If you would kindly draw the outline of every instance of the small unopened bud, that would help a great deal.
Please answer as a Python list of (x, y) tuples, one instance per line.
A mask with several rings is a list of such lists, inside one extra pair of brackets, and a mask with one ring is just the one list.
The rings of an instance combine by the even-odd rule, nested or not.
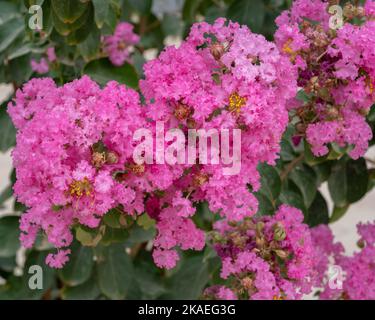
[(365, 15), (365, 11), (363, 7), (360, 6), (356, 8), (356, 15), (359, 17), (364, 17)]
[(335, 106), (329, 105), (327, 107), (326, 114), (329, 120), (336, 120), (339, 116), (340, 115), (339, 111)]
[(283, 241), (286, 237), (286, 232), (284, 228), (280, 226), (279, 226), (275, 228), (274, 233), (274, 240), (279, 241)]
[(206, 183), (209, 179), (208, 175), (204, 173), (198, 173), (193, 176), (193, 186), (198, 187), (199, 187)]
[(145, 165), (143, 164), (137, 165), (139, 164), (131, 164), (130, 166), (129, 164), (129, 169), (136, 175), (140, 176), (141, 175), (145, 172)]
[(180, 103), (176, 106), (174, 113), (175, 117), (179, 120), (182, 121), (187, 119), (191, 113), (191, 111), (190, 107), (184, 104)]
[(352, 5), (354, 4), (348, 3), (344, 6), (343, 13), (344, 17), (348, 18), (349, 19), (353, 19), (355, 15), (356, 11), (356, 8)]
[(276, 255), (280, 258), (284, 260), (288, 258), (288, 253), (285, 251), (280, 249), (276, 249), (278, 250), (275, 250)]
[(114, 164), (118, 163), (118, 155), (114, 152), (108, 152), (106, 156), (106, 162), (109, 164)]
[(247, 290), (251, 289), (253, 284), (253, 280), (249, 277), (246, 277), (242, 279), (241, 282), (242, 286)]
[(104, 152), (94, 152), (92, 155), (92, 163), (94, 167), (98, 169), (100, 168), (104, 165), (106, 161), (106, 157)]
[(225, 51), (225, 49), (223, 45), (219, 43), (215, 43), (210, 46), (210, 52), (212, 55), (216, 60), (220, 60)]
[(256, 237), (256, 244), (258, 248), (260, 248), (264, 247), (265, 243), (265, 241), (264, 237)]
[(363, 249), (365, 246), (365, 241), (363, 239), (359, 239), (361, 240), (358, 240), (357, 245), (360, 249)]

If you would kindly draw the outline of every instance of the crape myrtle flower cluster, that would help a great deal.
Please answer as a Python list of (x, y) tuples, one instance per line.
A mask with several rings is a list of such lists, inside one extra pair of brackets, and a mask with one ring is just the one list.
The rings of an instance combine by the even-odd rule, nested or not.
[(300, 299), (302, 295), (310, 293), (317, 280), (317, 274), (315, 266), (317, 253), (313, 245), (309, 227), (303, 223), (303, 215), (301, 211), (283, 204), (273, 216), (266, 216), (246, 218), (238, 223), (230, 222), (223, 220), (216, 223), (211, 237), (218, 255), (222, 261), (221, 277), (227, 280), (227, 286), (216, 286), (206, 289), (204, 296), (217, 299), (234, 299), (269, 300)]
[[(47, 258), (48, 265), (61, 268), (68, 259), (73, 227), (78, 224), (93, 228), (99, 226), (102, 216), (114, 207), (131, 216), (146, 212), (155, 220), (158, 233), (154, 243), (153, 257), (159, 267), (173, 268), (178, 260), (176, 248), (202, 250), (205, 244), (205, 233), (196, 227), (191, 218), (195, 213), (195, 203), (207, 201), (211, 210), (230, 220), (238, 221), (257, 212), (257, 200), (249, 190), (257, 191), (260, 186), (257, 165), (263, 161), (273, 165), (280, 149), (280, 140), (288, 122), (286, 104), (296, 93), (296, 75), (288, 58), (281, 55), (276, 46), (262, 36), (251, 33), (247, 27), (219, 18), (214, 24), (200, 23), (194, 25), (189, 36), (179, 48), (169, 47), (162, 52), (159, 58), (144, 65), (145, 79), (139, 84), (146, 101), (142, 107), (138, 93), (114, 82), (110, 82), (102, 89), (87, 76), (59, 87), (50, 79), (33, 79), (17, 91), (15, 100), (9, 104), (9, 113), (18, 131), (16, 147), (12, 154), (18, 179), (14, 187), (16, 197), (30, 209), (21, 216), (22, 244), (31, 248), (39, 231), (45, 231), (49, 241), (58, 249), (58, 253)], [(141, 128), (155, 129), (155, 121), (163, 121), (166, 130), (172, 128), (219, 129), (241, 129), (241, 172), (237, 175), (223, 176), (223, 164), (175, 164), (135, 164), (132, 155), (137, 143), (133, 138), (134, 132)]]
[(133, 32), (134, 25), (126, 22), (120, 22), (116, 27), (113, 35), (107, 35), (102, 38), (103, 47), (104, 51), (108, 56), (113, 65), (117, 66), (121, 66), (126, 62), (131, 62), (130, 57), (130, 47), (138, 43), (140, 39), (138, 35)]
[[(320, 280), (323, 285), (323, 289), (319, 295), (321, 299), (330, 299), (371, 300), (375, 299), (375, 267), (374, 263), (375, 255), (375, 222), (369, 223), (358, 223), (357, 228), (360, 238), (357, 243), (359, 251), (354, 252), (352, 256), (345, 255), (344, 249), (341, 243), (335, 242), (331, 231), (327, 225), (321, 225), (312, 229), (311, 233), (314, 245), (320, 258), (317, 269), (322, 278)], [(343, 282), (341, 288), (337, 287), (333, 290), (329, 285), (329, 266), (337, 265), (342, 272)]]
[[(186, 131), (191, 128), (204, 130), (241, 129), (241, 170), (239, 174), (229, 176), (223, 174), (223, 164), (198, 164), (189, 167), (188, 174), (181, 175), (176, 169), (160, 178), (172, 189), (167, 192), (168, 197), (161, 197), (159, 208), (164, 207), (158, 215), (157, 229), (159, 233), (155, 243), (154, 259), (158, 265), (170, 268), (176, 264), (177, 254), (173, 249), (179, 242), (182, 249), (189, 248), (201, 249), (204, 245), (204, 237), (196, 230), (196, 237), (185, 234), (185, 228), (192, 223), (187, 218), (193, 215), (195, 211), (191, 204), (201, 201), (207, 201), (211, 211), (229, 219), (237, 221), (257, 213), (258, 203), (254, 195), (250, 193), (248, 185), (255, 191), (260, 187), (257, 165), (261, 162), (274, 163), (280, 148), (280, 140), (288, 122), (286, 102), (296, 94), (296, 75), (288, 59), (280, 54), (275, 45), (267, 41), (263, 36), (254, 34), (246, 27), (221, 18), (212, 25), (205, 22), (194, 24), (189, 35), (179, 48), (168, 47), (160, 54), (159, 58), (149, 62), (144, 67), (145, 79), (139, 83), (146, 100), (146, 115), (154, 121), (163, 121), (166, 129), (179, 128)], [(185, 224), (178, 228), (179, 220), (185, 220)], [(187, 170), (182, 166), (180, 171)], [(163, 204), (166, 200), (170, 205)]]
[(375, 99), (375, 16), (374, 12), (375, 4), (372, 0), (367, 1), (365, 7), (357, 6), (347, 3), (343, 9), (343, 25), (333, 29), (330, 20), (334, 18), (328, 13), (329, 7), (336, 4), (340, 1), (304, 0), (296, 0), (290, 10), (282, 13), (276, 20), (278, 27), (275, 37), (275, 41), (278, 47), (290, 60), (298, 71), (298, 85), (304, 94), (305, 99), (291, 101), (290, 106), (300, 121), (295, 126), (300, 137), (305, 136), (313, 151), (316, 156), (326, 155), (329, 151), (329, 144), (334, 143), (341, 147), (350, 147), (349, 154), (353, 159), (357, 159), (364, 154), (368, 147), (368, 142), (372, 137), (372, 132), (365, 119)]

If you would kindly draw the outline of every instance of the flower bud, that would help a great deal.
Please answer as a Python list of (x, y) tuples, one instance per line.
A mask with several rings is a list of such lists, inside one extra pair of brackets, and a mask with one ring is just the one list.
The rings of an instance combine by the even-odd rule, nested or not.
[(278, 257), (282, 259), (283, 260), (287, 259), (289, 254), (285, 251), (280, 249), (278, 249), (274, 251)]
[(210, 52), (212, 55), (216, 60), (220, 60), (225, 51), (225, 49), (223, 45), (219, 43), (215, 43), (210, 46)]
[(109, 164), (114, 164), (118, 163), (118, 155), (114, 152), (108, 152), (106, 156), (106, 162)]
[(102, 167), (105, 163), (106, 161), (106, 157), (104, 152), (95, 152), (92, 154), (92, 158), (91, 161), (93, 166), (98, 169)]
[(286, 236), (286, 232), (284, 228), (281, 226), (277, 226), (279, 227), (276, 227), (273, 233), (273, 239), (277, 241), (281, 241), (285, 240)]

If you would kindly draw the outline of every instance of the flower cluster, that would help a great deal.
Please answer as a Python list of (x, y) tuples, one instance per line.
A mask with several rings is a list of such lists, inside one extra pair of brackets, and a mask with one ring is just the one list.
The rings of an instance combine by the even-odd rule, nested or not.
[[(339, 243), (335, 243), (331, 231), (327, 225), (321, 225), (311, 230), (313, 242), (319, 253), (320, 260), (319, 267), (319, 272), (322, 276), (324, 289), (320, 294), (320, 299), (339, 299), (362, 300), (371, 300), (375, 299), (375, 268), (374, 264), (375, 254), (375, 223), (358, 223), (357, 228), (360, 238), (358, 244), (360, 251), (355, 253), (351, 256), (345, 256), (343, 246)], [(337, 274), (330, 275), (329, 270), (332, 260), (334, 265), (339, 267), (342, 274), (343, 281), (342, 286), (331, 285), (336, 282)]]
[(30, 63), (31, 65), (32, 71), (33, 71), (39, 74), (43, 74), (48, 73), (49, 69), (49, 63), (52, 63), (56, 61), (55, 47), (48, 47), (46, 51), (46, 56), (48, 57), (42, 57), (39, 61), (39, 62), (34, 59), (32, 59)]
[[(229, 176), (222, 173), (227, 164), (203, 164), (198, 161), (193, 165), (176, 167), (160, 166), (165, 183), (169, 188), (166, 197), (159, 198), (161, 210), (157, 227), (159, 231), (154, 257), (158, 265), (170, 267), (175, 265), (177, 255), (169, 250), (179, 243), (183, 249), (188, 236), (189, 247), (198, 248), (204, 246), (203, 237), (183, 234), (182, 230), (191, 225), (186, 219), (194, 214), (193, 203), (201, 201), (207, 201), (212, 212), (217, 212), (231, 220), (238, 220), (256, 213), (258, 205), (256, 198), (249, 192), (248, 185), (255, 191), (259, 189), (259, 174), (256, 166), (261, 162), (274, 163), (280, 148), (279, 143), (288, 121), (286, 102), (296, 94), (296, 75), (292, 70), (290, 61), (281, 55), (274, 44), (269, 42), (262, 36), (251, 33), (247, 27), (219, 18), (213, 25), (204, 22), (193, 25), (187, 40), (183, 42), (179, 48), (171, 47), (166, 48), (157, 59), (149, 62), (144, 66), (145, 80), (140, 82), (141, 90), (146, 99), (146, 115), (154, 121), (162, 121), (167, 129), (177, 127), (187, 131), (192, 128), (208, 132), (211, 129), (241, 130), (241, 169), (239, 174)], [(182, 219), (186, 221), (183, 225), (178, 222)], [(173, 225), (179, 223), (178, 229)], [(233, 145), (229, 152), (233, 153)], [(181, 241), (181, 235), (185, 240)]]
[[(296, 75), (288, 58), (281, 55), (276, 46), (260, 35), (255, 35), (245, 26), (219, 19), (214, 24), (200, 23), (194, 25), (188, 38), (179, 48), (169, 47), (155, 60), (145, 64), (145, 79), (139, 85), (147, 103), (141, 107), (138, 93), (111, 81), (103, 90), (86, 76), (58, 88), (51, 79), (33, 79), (17, 92), (15, 102), (9, 105), (9, 112), (18, 130), (17, 145), (13, 155), (18, 180), (14, 188), (18, 199), (30, 209), (21, 218), (22, 242), (27, 248), (32, 245), (39, 230), (44, 230), (50, 242), (61, 251), (47, 259), (51, 266), (61, 267), (66, 260), (72, 238), (71, 229), (77, 223), (93, 228), (97, 227), (103, 215), (111, 209), (116, 208), (128, 214), (139, 214), (145, 211), (155, 220), (158, 234), (154, 242), (153, 258), (159, 267), (173, 268), (179, 258), (176, 248), (201, 250), (205, 244), (204, 232), (196, 227), (191, 218), (195, 213), (195, 203), (207, 201), (211, 210), (231, 220), (238, 221), (257, 212), (257, 200), (249, 190), (249, 184), (254, 191), (260, 188), (259, 175), (256, 168), (262, 161), (273, 165), (280, 149), (280, 140), (288, 122), (286, 103), (296, 93)], [(224, 175), (223, 170), (228, 164), (203, 164), (198, 161), (172, 165), (158, 162), (137, 164), (132, 157), (136, 143), (132, 136), (137, 129), (148, 128), (156, 134), (155, 121), (163, 121), (166, 130), (179, 127), (185, 132), (190, 128), (209, 130), (214, 129), (241, 130), (241, 169), (238, 175)], [(128, 24), (120, 24), (113, 36), (104, 40), (115, 64), (121, 64), (128, 56), (124, 50), (117, 51), (125, 35), (132, 35), (129, 41), (133, 44), (136, 40)], [(233, 143), (229, 143), (229, 152), (234, 154)], [(159, 156), (153, 153), (154, 161)]]
[(15, 103), (9, 103), (9, 113), (18, 131), (17, 138), (17, 145), (12, 155), (17, 174), (17, 180), (14, 189), (19, 201), (23, 202), (29, 209), (21, 218), (22, 242), (25, 247), (31, 247), (39, 230), (43, 229), (51, 243), (61, 251), (55, 256), (50, 256), (47, 260), (51, 266), (60, 267), (67, 260), (66, 253), (63, 248), (68, 247), (72, 241), (71, 226), (77, 222), (92, 228), (97, 227), (102, 216), (112, 208), (119, 206), (129, 214), (143, 211), (143, 189), (139, 185), (137, 175), (132, 167), (132, 152), (135, 145), (131, 143), (134, 130), (146, 125), (141, 110), (138, 93), (114, 82), (109, 82), (103, 90), (98, 85), (86, 76), (58, 88), (50, 78), (34, 79), (25, 84), (22, 90), (17, 90)]
[(122, 22), (117, 25), (113, 35), (104, 36), (102, 40), (104, 48), (105, 53), (108, 54), (109, 58), (113, 65), (117, 66), (121, 66), (126, 62), (130, 62), (130, 46), (137, 44), (139, 41), (139, 36), (133, 32), (133, 25), (126, 22)]
[(308, 0), (297, 0), (293, 4), (291, 9), (282, 13), (276, 20), (278, 28), (274, 38), (279, 49), (291, 60), (298, 72), (298, 84), (306, 98), (302, 101), (290, 102), (300, 122), (296, 126), (299, 136), (305, 136), (316, 156), (322, 156), (329, 152), (328, 144), (335, 143), (341, 147), (347, 146), (351, 148), (349, 153), (352, 158), (356, 159), (363, 155), (368, 147), (368, 142), (372, 137), (371, 129), (367, 124), (365, 118), (375, 100), (375, 39), (374, 2), (369, 0), (364, 8), (347, 3), (343, 10), (343, 25), (335, 27), (333, 19), (328, 13), (329, 8), (336, 1)]
[(304, 294), (310, 293), (317, 277), (315, 266), (315, 259), (316, 253), (311, 239), (309, 227), (303, 223), (303, 214), (299, 210), (283, 204), (273, 216), (264, 216), (256, 218), (247, 218), (241, 223), (229, 223), (225, 220), (217, 222), (212, 237), (217, 252), (222, 261), (221, 277), (228, 280), (228, 288), (222, 287), (214, 287), (206, 290), (205, 295), (221, 299), (237, 297), (239, 299), (251, 299), (255, 300), (264, 299), (299, 299)]

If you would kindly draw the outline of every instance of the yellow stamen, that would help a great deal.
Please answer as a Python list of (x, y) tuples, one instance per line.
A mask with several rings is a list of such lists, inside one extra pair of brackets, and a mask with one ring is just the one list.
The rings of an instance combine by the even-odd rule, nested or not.
[(242, 107), (246, 105), (246, 99), (245, 97), (241, 97), (237, 92), (235, 92), (231, 94), (229, 98), (229, 109), (232, 113), (233, 112), (239, 113)]
[(71, 196), (74, 196), (79, 198), (85, 195), (88, 196), (90, 196), (92, 192), (92, 187), (90, 181), (86, 178), (82, 179), (84, 180), (73, 180), (69, 187), (69, 192)]
[(282, 49), (282, 51), (290, 56), (290, 60), (291, 62), (295, 62), (296, 56), (298, 55), (298, 51), (294, 51), (291, 47), (291, 45), (293, 41), (292, 39), (289, 39), (284, 45)]
[(285, 300), (280, 296), (275, 296), (274, 295), (273, 300)]

